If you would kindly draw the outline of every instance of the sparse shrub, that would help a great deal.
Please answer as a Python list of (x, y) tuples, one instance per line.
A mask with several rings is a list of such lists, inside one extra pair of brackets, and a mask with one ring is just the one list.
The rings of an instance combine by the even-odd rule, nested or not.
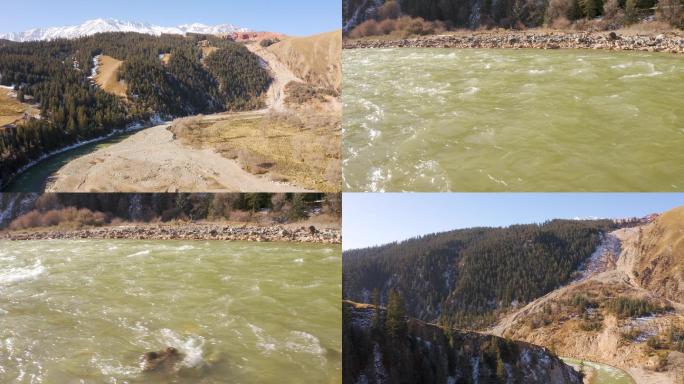
[(406, 29), (406, 33), (413, 35), (426, 35), (434, 33), (434, 28), (431, 23), (426, 21), (420, 17), (412, 20)]
[(35, 207), (38, 211), (45, 212), (49, 210), (60, 209), (63, 207), (59, 200), (57, 194), (51, 193), (45, 193), (38, 198), (35, 203)]
[(348, 35), (352, 38), (360, 38), (368, 36), (379, 35), (379, 29), (378, 24), (374, 19), (370, 19), (363, 22), (354, 28)]
[(9, 227), (13, 230), (42, 227), (62, 226), (72, 228), (79, 228), (85, 226), (100, 226), (109, 223), (109, 217), (105, 213), (99, 212), (94, 212), (85, 208), (78, 209), (73, 207), (66, 208), (42, 212), (35, 210), (19, 217), (12, 222)]
[(297, 194), (293, 194), (292, 200), (288, 214), (290, 219), (295, 220), (302, 219), (307, 217), (306, 206), (304, 200), (304, 195), (300, 193), (295, 193)]
[(598, 15), (599, 11), (602, 7), (601, 6), (600, 0), (579, 0), (579, 4), (582, 11), (583, 15), (590, 19), (592, 19)]
[(604, 20), (609, 21), (615, 20), (619, 15), (621, 11), (620, 6), (618, 0), (608, 0), (604, 3), (603, 8)]
[(396, 26), (397, 24), (395, 20), (393, 19), (388, 19), (381, 21), (379, 25), (379, 29), (383, 34), (387, 35), (391, 33), (396, 30)]
[(400, 17), (401, 13), (400, 5), (397, 1), (393, 0), (388, 0), (383, 5), (378, 8), (378, 16), (379, 20), (396, 19)]
[(287, 197), (285, 194), (281, 193), (276, 193), (271, 196), (271, 203), (273, 211), (278, 212), (282, 210), (284, 206), (287, 201)]
[(681, 0), (659, 0), (656, 7), (656, 18), (660, 21), (664, 21), (672, 25), (677, 27), (684, 28), (684, 2)]
[(619, 318), (635, 317), (660, 313), (670, 311), (671, 307), (650, 302), (644, 299), (639, 298), (619, 297), (612, 300), (605, 306), (609, 311), (613, 313)]
[(241, 210), (235, 210), (231, 212), (229, 217), (231, 221), (242, 222), (249, 222), (253, 214), (249, 211)]
[[(546, 24), (551, 27), (557, 29), (563, 29), (558, 27), (564, 26), (567, 24), (569, 25), (568, 17), (572, 4), (571, 0), (551, 0), (547, 8), (545, 16)], [(557, 27), (556, 25), (557, 21), (559, 23)]]
[(174, 134), (174, 139), (182, 139), (186, 140), (191, 144), (202, 144), (202, 136), (203, 134), (201, 124), (203, 117), (201, 114), (196, 116), (175, 119), (167, 129)]
[(625, 15), (624, 20), (626, 24), (632, 24), (637, 22), (638, 20), (638, 16), (636, 6), (636, 0), (626, 0), (625, 7), (625, 12), (624, 10)]
[(579, 326), (581, 330), (586, 331), (598, 331), (602, 329), (603, 327), (603, 322), (599, 319), (584, 319), (580, 322)]
[(621, 333), (621, 337), (629, 342), (633, 342), (635, 340), (641, 335), (641, 331), (638, 328), (630, 327), (622, 332)]
[[(301, 105), (315, 100), (323, 102), (329, 96), (337, 96), (337, 94), (334, 90), (321, 87), (316, 87), (310, 84), (296, 81), (291, 81), (285, 86), (286, 97), (285, 101), (287, 105), (297, 104)], [(268, 122), (268, 119), (263, 121)]]
[(279, 42), (280, 40), (276, 38), (272, 39), (264, 39), (259, 42), (260, 46), (264, 47), (268, 47), (274, 44)]
[(650, 348), (655, 349), (659, 349), (660, 347), (660, 343), (657, 337), (655, 336), (653, 336), (648, 338), (646, 343)]

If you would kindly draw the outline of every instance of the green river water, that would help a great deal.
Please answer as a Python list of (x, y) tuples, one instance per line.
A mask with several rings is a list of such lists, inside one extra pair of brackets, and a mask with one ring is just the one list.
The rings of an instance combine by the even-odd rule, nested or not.
[[(297, 244), (196, 241), (97, 240), (93, 241), (54, 240), (38, 241), (0, 242), (0, 383), (341, 383), (341, 259), (339, 246)], [(173, 345), (185, 355), (177, 374), (141, 373), (139, 359), (143, 352), (162, 349)]]
[(40, 192), (44, 191), (49, 177), (71, 161), (77, 158), (107, 147), (122, 141), (136, 132), (127, 132), (109, 137), (102, 140), (86, 144), (80, 146), (51, 156), (35, 164), (16, 177), (7, 185), (3, 188), (2, 192)]
[[(583, 369), (586, 374), (592, 374), (591, 384), (635, 384), (634, 380), (625, 372), (617, 368), (607, 365), (588, 361), (584, 361), (584, 365)], [(578, 369), (579, 369), (581, 363), (580, 360), (569, 358), (561, 358), (564, 362)]]
[(343, 69), (344, 189), (349, 191), (684, 191), (684, 57), (669, 54), (572, 50), (516, 50), (399, 48), (395, 49), (356, 49), (343, 51)]

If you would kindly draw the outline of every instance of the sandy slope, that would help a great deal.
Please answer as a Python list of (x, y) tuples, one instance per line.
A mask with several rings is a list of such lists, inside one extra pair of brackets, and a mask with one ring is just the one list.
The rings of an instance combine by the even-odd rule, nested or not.
[(118, 71), (123, 62), (112, 57), (104, 55), (99, 57), (99, 63), (96, 76), (94, 78), (97, 84), (105, 91), (125, 98), (127, 95), (127, 85), (122, 81), (118, 81), (117, 77)]
[(273, 80), (266, 94), (266, 98), (265, 102), (268, 107), (280, 111), (285, 110), (285, 86), (291, 81), (302, 81), (284, 64), (271, 52), (257, 44), (248, 44), (247, 47), (250, 51), (259, 56), (266, 64)]
[(212, 151), (196, 149), (181, 145), (167, 129), (168, 124), (153, 127), (135, 134), (121, 142), (72, 161), (58, 171), (47, 187), (48, 192), (77, 192), (106, 191), (129, 192), (138, 191), (161, 192), (167, 191), (208, 192), (234, 192), (245, 191), (276, 192), (296, 192), (305, 190), (287, 184), (277, 183), (244, 171), (235, 161), (227, 159)]
[(275, 55), (279, 60), (290, 68), (298, 77), (315, 86), (333, 89), (339, 92), (341, 88), (342, 77), (341, 66), (342, 31), (338, 30), (305, 37), (292, 37), (270, 46), (266, 49)]

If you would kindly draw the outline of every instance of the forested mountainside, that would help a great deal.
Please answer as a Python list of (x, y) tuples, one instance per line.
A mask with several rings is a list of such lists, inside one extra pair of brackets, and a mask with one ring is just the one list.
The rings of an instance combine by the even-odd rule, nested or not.
[(541, 224), (518, 225), (502, 228), (472, 228), (428, 235), (375, 247), (345, 251), (343, 255), (343, 290), (345, 298), (356, 301), (385, 303), (391, 290), (397, 290), (405, 300), (408, 315), (424, 320), (438, 321), (451, 327), (470, 328), (487, 325), (493, 321), (496, 311), (528, 302), (557, 288), (572, 279), (574, 270), (598, 247), (603, 232), (615, 226), (611, 220), (554, 220)]
[(582, 376), (547, 349), (522, 342), (517, 342), (490, 335), (447, 329), (403, 316), (400, 302), (393, 302), (387, 309), (350, 302), (343, 302), (343, 383), (481, 383), (582, 384)]
[[(676, 0), (495, 0), (456, 0), (452, 1), (438, 0), (343, 0), (343, 21), (344, 31), (348, 32), (366, 20), (378, 20), (395, 19), (402, 15), (432, 21), (439, 20), (452, 27), (461, 28), (495, 27), (516, 28), (530, 28), (557, 23), (560, 28), (568, 28), (571, 22), (584, 19), (591, 20), (597, 17), (604, 17), (600, 29), (614, 29), (620, 26), (633, 23), (647, 15), (653, 15), (654, 11), (659, 19), (680, 27), (684, 26), (684, 7)], [(419, 34), (425, 28), (421, 26), (421, 22), (416, 22), (411, 30)], [(387, 22), (379, 28), (389, 31), (396, 29), (391, 22)]]
[(102, 225), (116, 219), (127, 221), (146, 221), (188, 219), (195, 220), (226, 219), (245, 220), (252, 213), (269, 210), (275, 218), (283, 221), (294, 220), (306, 217), (311, 210), (323, 211), (335, 216), (341, 215), (341, 198), (339, 194), (319, 194), (315, 193), (291, 194), (247, 193), (205, 194), (176, 193), (49, 193), (45, 194), (27, 193), (0, 193), (0, 228), (22, 229), (31, 227), (56, 225), (63, 221), (71, 220), (73, 225)]
[[(102, 136), (133, 122), (145, 121), (156, 115), (173, 117), (230, 110), (252, 109), (261, 106), (260, 95), (267, 90), (271, 80), (267, 70), (262, 67), (259, 59), (242, 45), (221, 37), (200, 35), (169, 35), (153, 36), (135, 33), (104, 33), (73, 40), (59, 40), (0, 44), (0, 85), (15, 87), (19, 101), (29, 100), (39, 104), (40, 118), (28, 118), (14, 126), (0, 128), (0, 186), (23, 166), (45, 154), (78, 142)], [(98, 55), (107, 55), (124, 62), (117, 76), (127, 84), (127, 98), (120, 98), (103, 90), (92, 81), (93, 69)], [(205, 57), (201, 45), (218, 48)], [(168, 63), (160, 59), (162, 54), (169, 54)]]
[(591, 262), (583, 266), (579, 278), (527, 304), (504, 314), (488, 331), (494, 334), (551, 348), (560, 355), (604, 363), (626, 370), (640, 383), (640, 377), (649, 377), (645, 382), (681, 383), (684, 376), (684, 323), (683, 313), (684, 262), (682, 255), (684, 240), (684, 207), (679, 207), (657, 216), (653, 215), (636, 227), (623, 227), (606, 234), (602, 244), (591, 257)]

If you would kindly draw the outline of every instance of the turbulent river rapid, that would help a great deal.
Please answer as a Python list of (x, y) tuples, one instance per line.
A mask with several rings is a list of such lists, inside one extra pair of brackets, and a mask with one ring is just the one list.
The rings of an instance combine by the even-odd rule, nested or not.
[(684, 187), (684, 62), (680, 56), (665, 54), (576, 50), (508, 50), (400, 48), (396, 49), (356, 49), (343, 51), (344, 173), (345, 191), (683, 191)]
[[(52, 240), (36, 241), (0, 242), (0, 382), (31, 383), (333, 383), (341, 381), (341, 312), (339, 301), (341, 294), (341, 252), (338, 246), (296, 244), (194, 241), (97, 240), (92, 241)], [(168, 346), (176, 347), (184, 355), (176, 373), (142, 373), (140, 358), (146, 351), (158, 351)]]

